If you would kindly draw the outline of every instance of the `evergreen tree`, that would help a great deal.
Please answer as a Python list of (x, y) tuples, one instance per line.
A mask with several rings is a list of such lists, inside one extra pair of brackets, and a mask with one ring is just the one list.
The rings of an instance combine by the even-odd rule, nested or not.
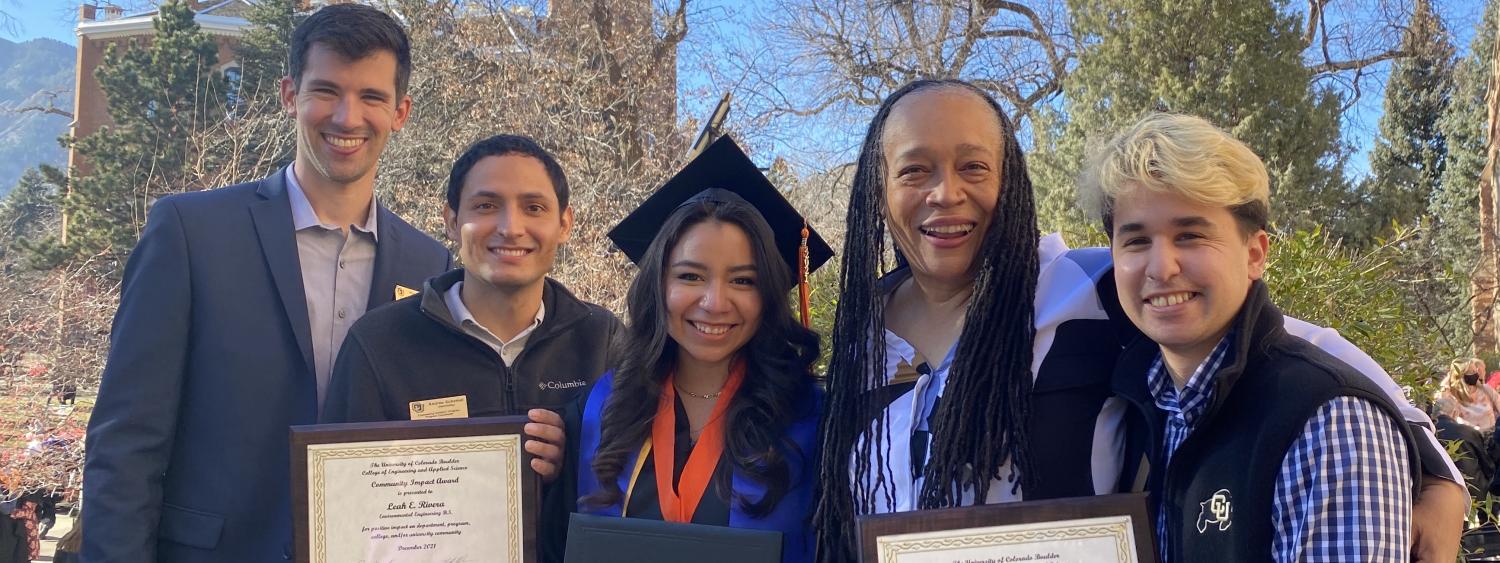
[(59, 187), (65, 184), (66, 178), (62, 170), (43, 164), (26, 170), (15, 186), (0, 204), (0, 242), (0, 256), (8, 259), (13, 246), (20, 240), (37, 236), (56, 222), (57, 211), (55, 203)]
[(271, 170), (289, 164), (295, 155), (295, 142), (292, 132), (293, 121), (285, 118), (280, 101), (280, 80), (289, 73), (289, 56), (291, 36), (302, 15), (294, 10), (295, 0), (259, 0), (245, 16), (250, 25), (241, 37), (237, 52), (239, 66), (230, 84), (233, 91), (231, 110), (236, 134), (222, 137), (224, 147), (219, 152), (225, 155), (226, 165), (234, 169), (235, 175), (230, 181), (243, 181), (264, 176)]
[(295, 0), (258, 0), (245, 16), (250, 25), (241, 37), (237, 52), (241, 74), (238, 85), (238, 98), (251, 103), (271, 105), (279, 109), (279, 80), (289, 73), (289, 53), (292, 34), (299, 17), (295, 10)]
[(1286, 0), (1069, 0), (1073, 31), (1080, 44), (1077, 67), (1064, 84), (1066, 123), (1057, 124), (1052, 134), (1039, 133), (1035, 169), (1040, 201), (1070, 199), (1088, 139), (1108, 136), (1152, 109), (1200, 115), (1248, 144), (1266, 163), (1274, 190), (1273, 217), (1281, 226), (1304, 227), (1318, 224), (1339, 209), (1346, 192), (1342, 169), (1348, 153), (1339, 136), (1340, 97), (1331, 89), (1313, 87), (1311, 73), (1302, 60), (1301, 16), (1290, 11)]
[(1370, 156), (1371, 177), (1360, 184), (1356, 194), (1361, 212), (1348, 223), (1349, 242), (1359, 245), (1372, 243), (1376, 237), (1388, 233), (1392, 223), (1411, 224), (1426, 214), (1429, 200), (1442, 182), (1448, 154), (1447, 139), (1439, 124), (1453, 94), (1454, 49), (1442, 24), (1431, 12), (1427, 2), (1418, 2), (1417, 9), (1403, 38), (1401, 48), (1412, 55), (1395, 63), (1392, 77), (1387, 84), (1379, 135)]
[(190, 185), (189, 165), (211, 169), (215, 163), (189, 162), (192, 149), (189, 141), (196, 132), (223, 119), (226, 91), (222, 74), (216, 71), (218, 48), (214, 40), (200, 30), (188, 5), (183, 0), (168, 0), (160, 5), (154, 24), (155, 33), (149, 40), (109, 46), (95, 75), (106, 98), (113, 123), (84, 138), (69, 140), (86, 161), (83, 169), (74, 169), (71, 185), (60, 201), (65, 223), (64, 237), (50, 237), (27, 246), (35, 252), (41, 265), (50, 266), (72, 261), (93, 260), (107, 271), (123, 268), (123, 259), (133, 247), (143, 227), (148, 208), (157, 198), (176, 192), (207, 187)]
[(1428, 202), (1434, 240), (1441, 252), (1458, 271), (1467, 272), (1474, 263), (1479, 245), (1478, 208), (1478, 181), (1485, 165), (1487, 111), (1486, 96), (1492, 69), (1500, 0), (1488, 0), (1482, 22), (1477, 27), (1466, 56), (1458, 62), (1454, 71), (1454, 88), (1451, 101), (1439, 122), (1439, 130), (1447, 141), (1447, 161), (1442, 180)]
[(1031, 127), (1036, 149), (1026, 157), (1034, 185), (1038, 224), (1042, 232), (1062, 232), (1070, 245), (1076, 247), (1107, 242), (1098, 219), (1085, 216), (1077, 201), (1075, 185), (1085, 151), (1083, 139), (1069, 136), (1069, 115), (1055, 108), (1043, 107), (1033, 115)]

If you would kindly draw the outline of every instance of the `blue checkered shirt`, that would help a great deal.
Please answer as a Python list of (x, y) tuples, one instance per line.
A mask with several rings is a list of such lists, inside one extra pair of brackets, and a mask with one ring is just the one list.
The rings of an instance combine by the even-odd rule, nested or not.
[[(1407, 462), (1407, 446), (1393, 420), (1368, 401), (1352, 397), (1339, 397), (1323, 405), (1307, 422), (1302, 433), (1287, 452), (1279, 472), (1272, 509), (1274, 528), (1273, 553), (1277, 562), (1407, 561), (1412, 491)], [(1179, 391), (1174, 385), (1159, 354), (1148, 373), (1148, 385), (1157, 406), (1167, 415), (1161, 467), (1165, 470), (1177, 448), (1198, 425), (1214, 394), (1217, 372), (1229, 358), (1233, 332), (1224, 338)], [(1157, 536), (1162, 563), (1169, 563), (1166, 511), (1172, 508), (1164, 505), (1159, 513)]]

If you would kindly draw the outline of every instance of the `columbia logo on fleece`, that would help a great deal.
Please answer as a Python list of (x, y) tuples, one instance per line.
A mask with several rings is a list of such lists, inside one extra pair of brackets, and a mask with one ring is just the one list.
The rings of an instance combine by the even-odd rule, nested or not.
[(582, 387), (588, 384), (583, 380), (574, 380), (572, 381), (545, 381), (537, 383), (539, 390), (562, 390)]

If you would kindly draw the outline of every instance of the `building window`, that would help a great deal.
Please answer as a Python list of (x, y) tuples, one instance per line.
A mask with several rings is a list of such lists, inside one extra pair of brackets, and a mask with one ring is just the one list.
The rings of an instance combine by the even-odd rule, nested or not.
[(236, 116), (244, 101), (241, 95), (242, 74), (239, 66), (231, 66), (224, 69), (223, 73), (226, 85), (226, 117), (232, 118)]

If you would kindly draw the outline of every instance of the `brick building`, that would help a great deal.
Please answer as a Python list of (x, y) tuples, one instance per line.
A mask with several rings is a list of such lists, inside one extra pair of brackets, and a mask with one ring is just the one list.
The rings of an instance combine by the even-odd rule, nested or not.
[[(75, 76), (74, 120), (69, 131), (76, 138), (84, 137), (111, 123), (106, 100), (93, 73), (102, 61), (106, 49), (111, 45), (151, 40), (155, 32), (153, 26), (156, 10), (127, 16), (118, 6), (85, 4), (80, 6), (76, 31), (78, 42)], [(233, 75), (238, 66), (234, 59), (237, 39), (248, 25), (244, 15), (250, 5), (248, 0), (187, 0), (196, 15), (195, 20), (203, 31), (215, 39), (219, 47), (219, 70)], [(70, 149), (68, 163), (70, 169), (77, 167), (86, 169), (86, 163), (80, 162), (74, 150)]]

